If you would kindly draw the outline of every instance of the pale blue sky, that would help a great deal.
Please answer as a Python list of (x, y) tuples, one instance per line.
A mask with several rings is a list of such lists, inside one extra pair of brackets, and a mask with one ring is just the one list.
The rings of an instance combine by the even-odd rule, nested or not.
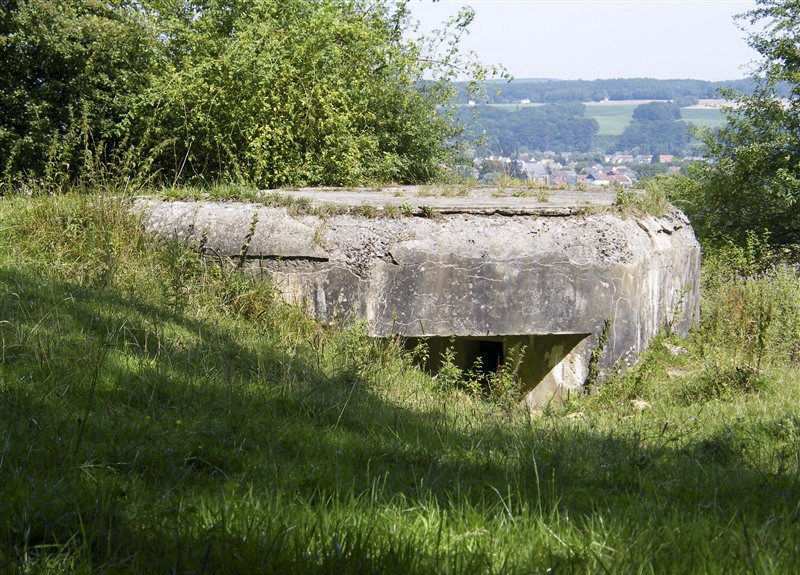
[(476, 51), (484, 63), (501, 63), (516, 77), (543, 77), (563, 79), (587, 79), (629, 77), (690, 78), (709, 80), (724, 80), (745, 77), (757, 55), (745, 42), (743, 33), (732, 19), (734, 15), (754, 8), (755, 2), (747, 0), (484, 0), (471, 1), (443, 0), (435, 3), (430, 0), (413, 0), (408, 4), (422, 31), (438, 27), (466, 5), (471, 6), (477, 13), (464, 46)]

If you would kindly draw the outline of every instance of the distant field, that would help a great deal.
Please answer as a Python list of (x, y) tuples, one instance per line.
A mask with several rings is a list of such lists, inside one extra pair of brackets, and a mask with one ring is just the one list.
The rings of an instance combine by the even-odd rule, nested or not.
[[(632, 120), (633, 111), (639, 104), (648, 102), (644, 100), (638, 101), (631, 100), (616, 102), (594, 102), (586, 103), (586, 116), (596, 119), (599, 125), (598, 136), (619, 136)], [(682, 119), (699, 127), (705, 127), (713, 129), (721, 126), (725, 120), (724, 115), (717, 105), (713, 107), (694, 107), (681, 109)], [(522, 108), (543, 105), (539, 103), (526, 104), (513, 103), (509, 104), (492, 104), (493, 107), (513, 112)], [(713, 100), (708, 101), (714, 103), (719, 101)]]
[(633, 111), (636, 107), (636, 104), (610, 104), (606, 103), (602, 105), (586, 105), (586, 116), (596, 119), (599, 124), (598, 136), (602, 136), (606, 135), (613, 136), (620, 135), (631, 121)]
[[(586, 116), (594, 118), (598, 121), (600, 127), (598, 134), (600, 136), (615, 136), (621, 134), (626, 126), (631, 122), (633, 110), (637, 104), (635, 103), (627, 103), (617, 104), (605, 102), (606, 103), (589, 103), (586, 107)], [(540, 103), (523, 104), (515, 103), (508, 104), (491, 104), (492, 107), (504, 110), (510, 112), (514, 112), (527, 107), (532, 107), (545, 105)]]
[[(636, 105), (630, 104), (613, 104), (605, 103), (601, 105), (594, 105), (590, 104), (586, 106), (586, 116), (594, 118), (598, 121), (600, 127), (598, 132), (598, 136), (615, 136), (621, 134), (625, 128), (632, 120), (632, 114)], [(721, 126), (725, 120), (723, 113), (720, 109), (710, 108), (681, 108), (682, 119), (699, 127), (707, 127), (713, 129)]]
[(507, 104), (489, 104), (489, 106), (507, 111), (514, 112), (519, 110), (523, 108), (532, 107), (540, 107), (546, 104), (538, 103), (521, 104), (519, 103), (509, 103)]
[(681, 110), (682, 119), (699, 127), (705, 127), (713, 129), (722, 126), (725, 122), (725, 117), (721, 109), (709, 109), (685, 108)]

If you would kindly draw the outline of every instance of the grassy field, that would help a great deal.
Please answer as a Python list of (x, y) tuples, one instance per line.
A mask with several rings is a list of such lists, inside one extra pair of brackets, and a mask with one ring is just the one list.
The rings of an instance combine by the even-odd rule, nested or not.
[(589, 117), (596, 119), (600, 127), (597, 135), (611, 135), (616, 136), (621, 134), (625, 128), (632, 120), (632, 114), (637, 105), (629, 104), (621, 104), (619, 105), (587, 105), (585, 115)]
[[(632, 120), (633, 109), (637, 106), (628, 104), (608, 105), (598, 106), (586, 105), (586, 116), (595, 118), (601, 126), (597, 135), (620, 135)], [(700, 127), (716, 128), (721, 126), (724, 122), (724, 115), (720, 109), (701, 109), (681, 108), (682, 120)]]
[[(274, 298), (271, 288), (202, 261), (187, 248), (148, 237), (116, 198), (98, 196), (0, 197), (0, 524), (0, 571), (15, 573), (625, 573), (795, 573), (800, 556), (800, 375), (793, 363), (800, 337), (797, 272), (785, 267), (746, 279), (724, 275), (710, 263), (703, 329), (683, 339), (667, 334), (657, 339), (636, 367), (590, 394), (531, 414), (509, 398), (474, 396), (419, 371), (398, 340), (371, 341), (360, 327), (325, 329)], [(760, 313), (768, 302), (775, 315), (768, 323)], [(647, 401), (651, 407), (640, 412), (630, 401)]]
[[(632, 120), (633, 111), (637, 105), (629, 103), (604, 103), (600, 105), (586, 104), (586, 117), (597, 119), (599, 126), (598, 136), (619, 136)], [(721, 126), (724, 122), (724, 115), (720, 109), (707, 109), (681, 108), (682, 120), (700, 127), (716, 128)], [(526, 106), (540, 106), (541, 104), (522, 105), (518, 104), (499, 104), (492, 106), (512, 112)]]
[(721, 109), (705, 109), (681, 108), (682, 119), (699, 127), (703, 127), (713, 129), (720, 127), (725, 123), (725, 117)]

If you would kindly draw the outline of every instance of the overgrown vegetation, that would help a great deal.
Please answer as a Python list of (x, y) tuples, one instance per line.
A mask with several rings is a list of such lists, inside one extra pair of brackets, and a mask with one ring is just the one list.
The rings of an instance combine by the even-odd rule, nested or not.
[(658, 216), (665, 214), (670, 208), (668, 193), (671, 182), (670, 177), (658, 176), (645, 181), (643, 190), (638, 190), (621, 188), (617, 190), (614, 205), (615, 211), (624, 217), (628, 215), (641, 216), (648, 214)]
[(768, 230), (770, 243), (777, 248), (788, 250), (795, 261), (800, 253), (800, 141), (797, 134), (800, 121), (800, 78), (797, 71), (800, 60), (800, 5), (794, 2), (771, 0), (759, 0), (755, 9), (740, 16), (753, 31), (748, 42), (761, 56), (757, 89), (751, 94), (729, 91), (724, 94), (736, 103), (736, 107), (727, 111), (727, 125), (717, 132), (706, 131), (703, 137), (708, 162), (698, 163), (683, 184), (686, 188), (681, 198), (696, 227), (704, 237), (714, 235), (723, 240), (728, 236), (743, 246), (749, 233)]
[(405, 4), (386, 1), (339, 0), (327, 2), (307, 0), (213, 0), (205, 2), (164, 0), (98, 2), (94, 0), (16, 0), (4, 3), (0, 23), (0, 153), (4, 183), (0, 192), (44, 184), (56, 189), (82, 182), (99, 170), (119, 183), (245, 183), (258, 186), (363, 184), (374, 181), (424, 182), (438, 176), (442, 163), (454, 161), (460, 148), (452, 82), (457, 74), (483, 78), (487, 70), (459, 52), (459, 42), (474, 14), (466, 8), (440, 31), (413, 43), (404, 36), (411, 25)]
[[(340, 107), (353, 86), (337, 86), (325, 63), (398, 54), (393, 43), (373, 45), (402, 12), (381, 12), (387, 5), (296, 2), (258, 2), (252, 23), (235, 4), (49, 2), (9, 2), (0, 17), (2, 75), (0, 141), (6, 160), (4, 194), (0, 199), (0, 552), (0, 571), (16, 573), (184, 573), (301, 572), (314, 573), (707, 573), (794, 573), (800, 558), (800, 276), (796, 262), (791, 174), (786, 166), (771, 174), (764, 220), (752, 220), (757, 205), (746, 195), (740, 212), (712, 212), (720, 179), (685, 180), (678, 197), (696, 219), (705, 250), (701, 323), (683, 339), (665, 330), (632, 368), (582, 395), (531, 413), (520, 406), (513, 359), (495, 373), (458, 368), (446, 355), (436, 379), (421, 372), (400, 340), (370, 340), (361, 325), (326, 330), (275, 297), (271, 286), (201, 259), (190, 247), (146, 235), (126, 202), (127, 192), (153, 178), (210, 180), (239, 178), (239, 167), (228, 153), (239, 111), (233, 83), (218, 86), (215, 80), (246, 71), (256, 51), (284, 94), (282, 79), (318, 70), (321, 92), (285, 117), (306, 120), (285, 155), (269, 151), (276, 164), (247, 164), (277, 181), (314, 181), (319, 175), (292, 146), (307, 136), (321, 137), (329, 158), (358, 158), (363, 143)], [(365, 91), (375, 88), (411, 116), (384, 116), (386, 134), (407, 135), (428, 101), (393, 67), (399, 85), (362, 78)], [(301, 214), (311, 206), (223, 181), (210, 188), (173, 187), (165, 193), (275, 202)], [(668, 180), (655, 180), (644, 195), (621, 193), (617, 203), (623, 214), (665, 209)], [(279, 30), (332, 23), (321, 35), (286, 40), (297, 51), (269, 61)], [(791, 24), (792, 6), (763, 2), (753, 16), (769, 14)], [(427, 174), (424, 149), (420, 166), (402, 163), (384, 174)], [(723, 176), (745, 147), (727, 148), (724, 138), (719, 148), (736, 152), (714, 166)], [(37, 100), (19, 89), (38, 78), (46, 78)], [(364, 48), (363, 54), (313, 44), (331, 41)], [(259, 123), (266, 151), (277, 124)], [(344, 179), (372, 178), (352, 162)], [(161, 146), (160, 138), (174, 128), (180, 136)], [(160, 121), (128, 132), (142, 118)], [(745, 107), (742, 117), (763, 128)], [(321, 115), (297, 112), (328, 106)], [(147, 88), (132, 99), (130, 85)], [(465, 12), (455, 29), (469, 23)]]
[[(97, 195), (6, 197), (0, 203), (0, 403), (0, 567), (11, 572), (138, 572), (485, 573), (658, 571), (663, 564), (672, 572), (793, 572), (798, 560), (797, 500), (800, 495), (800, 379), (796, 367), (798, 274), (780, 265), (755, 280), (708, 274), (703, 328), (687, 339), (658, 338), (636, 367), (599, 388), (599, 392), (530, 414), (514, 401), (513, 373), (495, 373), (494, 395), (453, 384), (457, 375), (432, 379), (417, 369), (399, 342), (370, 340), (360, 326), (327, 331), (274, 298), (269, 285), (254, 283), (242, 274), (205, 263), (190, 249), (146, 236), (118, 198)], [(774, 316), (764, 331), (764, 307), (767, 301), (786, 303)], [(652, 407), (640, 413), (630, 400), (647, 401)], [(729, 255), (751, 262), (749, 253), (732, 250)]]

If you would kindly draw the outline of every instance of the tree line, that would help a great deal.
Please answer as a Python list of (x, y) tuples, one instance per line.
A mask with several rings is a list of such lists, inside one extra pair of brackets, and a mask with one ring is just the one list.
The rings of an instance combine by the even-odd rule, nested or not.
[(467, 123), (473, 120), (477, 127), (476, 131), (483, 136), (481, 145), (489, 150), (511, 154), (521, 149), (586, 152), (592, 149), (593, 139), (599, 128), (597, 121), (584, 115), (585, 106), (579, 103), (549, 105), (538, 107), (527, 107), (512, 111), (486, 105), (462, 109), (462, 122)]
[[(686, 79), (664, 80), (648, 78), (624, 78), (620, 79), (577, 80), (573, 81), (559, 80), (515, 79), (509, 82), (490, 81), (485, 83), (483, 103), (495, 104), (516, 103), (526, 100), (537, 103), (548, 103), (635, 100), (674, 100), (684, 105), (695, 103), (697, 99), (710, 98), (718, 98), (720, 90), (732, 90), (751, 95), (757, 87), (757, 80), (753, 78), (716, 82)], [(783, 98), (790, 93), (789, 83), (781, 82), (776, 85), (776, 89)], [(467, 83), (461, 83), (460, 102), (464, 104), (472, 97), (467, 94)]]
[(659, 101), (639, 105), (633, 110), (632, 121), (616, 139), (614, 145), (614, 149), (639, 154), (655, 154), (686, 155), (690, 150), (693, 138), (688, 124), (681, 120), (681, 111), (679, 106), (674, 102), (669, 101), (665, 102)]

